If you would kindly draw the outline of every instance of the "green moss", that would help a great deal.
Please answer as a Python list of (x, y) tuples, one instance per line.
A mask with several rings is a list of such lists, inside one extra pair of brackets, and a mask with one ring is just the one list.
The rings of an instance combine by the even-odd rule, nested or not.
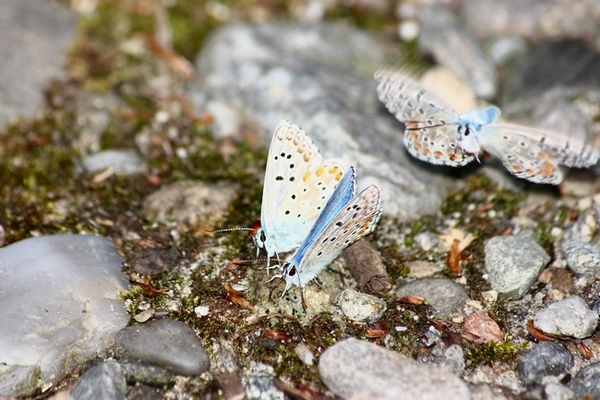
[(499, 343), (474, 344), (466, 341), (466, 344), (464, 353), (465, 355), (465, 360), (468, 370), (472, 371), (481, 365), (486, 365), (490, 366), (495, 363), (499, 362), (508, 364), (512, 368), (516, 367), (516, 362), (519, 355), (526, 351), (527, 343), (518, 344), (506, 339)]

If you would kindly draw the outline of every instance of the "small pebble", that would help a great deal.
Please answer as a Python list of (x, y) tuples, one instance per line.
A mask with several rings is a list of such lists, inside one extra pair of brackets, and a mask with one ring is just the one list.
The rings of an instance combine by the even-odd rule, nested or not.
[(411, 295), (415, 295), (423, 298), (433, 307), (437, 310), (440, 315), (448, 315), (455, 312), (461, 312), (468, 299), (467, 293), (465, 287), (459, 284), (445, 278), (422, 278), (406, 283), (400, 283), (396, 291), (397, 297), (403, 297)]
[(598, 324), (599, 317), (597, 312), (591, 310), (582, 298), (577, 296), (573, 296), (564, 300), (551, 304), (543, 310), (539, 311), (534, 315), (533, 320), (534, 326), (546, 333), (550, 334), (574, 337), (577, 338), (585, 338), (591, 336), (594, 332)]
[(488, 275), (488, 280), (493, 289), (505, 297), (521, 298), (536, 280), (544, 268), (550, 261), (550, 257), (542, 247), (538, 244), (531, 231), (522, 231), (521, 233), (511, 236), (497, 236), (487, 240), (484, 247), (485, 257), (485, 269)]
[(517, 361), (517, 367), (520, 379), (526, 385), (533, 383), (541, 384), (544, 377), (549, 375), (558, 376), (563, 374), (573, 367), (573, 357), (569, 351), (559, 344), (551, 342), (542, 342), (534, 345), (520, 356)]
[(119, 363), (114, 361), (105, 361), (91, 368), (80, 377), (73, 387), (70, 393), (74, 400), (93, 400), (97, 399), (116, 400), (124, 400), (127, 393), (127, 386), (125, 376)]
[(81, 159), (79, 166), (76, 168), (75, 173), (87, 172), (92, 173), (98, 172), (110, 168), (118, 175), (128, 175), (145, 172), (147, 168), (143, 159), (133, 150), (105, 150), (93, 154), (87, 155)]
[(462, 336), (475, 343), (496, 343), (502, 341), (503, 333), (497, 323), (489, 315), (475, 312), (469, 315), (466, 319), (463, 326)]
[(275, 377), (267, 372), (255, 372), (249, 377), (245, 386), (246, 394), (248, 400), (284, 400), (285, 398), (284, 393), (274, 385), (273, 381)]
[(179, 375), (194, 376), (199, 375), (209, 369), (209, 358), (200, 341), (193, 330), (184, 323), (165, 318), (127, 327), (117, 334), (116, 342), (114, 347), (115, 357), (135, 361), (142, 361), (157, 365), (170, 370)]
[(600, 274), (600, 248), (593, 244), (589, 243), (585, 243), (578, 240), (564, 240), (561, 245), (561, 250), (569, 268), (577, 275), (581, 277), (592, 278)]
[(362, 322), (375, 322), (382, 316), (386, 309), (386, 305), (385, 302), (378, 298), (367, 294), (357, 292), (351, 289), (344, 289), (337, 299), (336, 303), (345, 316), (355, 321)]
[(581, 369), (572, 379), (569, 384), (569, 388), (573, 391), (577, 399), (582, 399), (588, 396), (594, 399), (600, 399), (600, 362), (596, 362)]

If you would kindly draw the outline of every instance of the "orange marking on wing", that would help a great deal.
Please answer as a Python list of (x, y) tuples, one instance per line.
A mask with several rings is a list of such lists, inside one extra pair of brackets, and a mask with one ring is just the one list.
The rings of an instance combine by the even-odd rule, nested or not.
[(520, 165), (516, 165), (512, 166), (513, 171), (517, 172), (521, 172), (523, 169), (524, 168)]
[(323, 167), (319, 167), (316, 172), (316, 174), (319, 178), (325, 171)]
[(303, 181), (307, 181), (310, 177), (312, 173), (309, 171), (310, 172), (305, 173), (303, 177)]
[(420, 151), (422, 151), (422, 144), (417, 142), (417, 143), (414, 144), (415, 148)]
[(337, 173), (335, 177), (336, 180), (339, 181), (340, 181), (343, 175), (343, 174), (341, 171)]
[(413, 132), (411, 132), (409, 136), (410, 140), (414, 142), (415, 141), (419, 138), (418, 137), (417, 133)]
[(434, 153), (434, 157), (439, 159), (443, 157), (443, 154), (439, 151), (435, 151)]
[(527, 169), (525, 172), (529, 175), (535, 175), (533, 170), (531, 169)]
[(426, 155), (429, 156), (431, 152), (430, 152), (429, 148), (425, 148), (422, 152)]

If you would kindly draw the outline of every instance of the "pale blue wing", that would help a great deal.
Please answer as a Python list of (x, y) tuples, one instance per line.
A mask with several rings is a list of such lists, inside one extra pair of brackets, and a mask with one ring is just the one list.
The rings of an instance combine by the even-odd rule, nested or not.
[(405, 124), (404, 144), (411, 155), (421, 160), (440, 165), (460, 166), (465, 165), (474, 159), (474, 155), (464, 152), (458, 145), (458, 133), (459, 115), (448, 105), (436, 96), (429, 92), (406, 76), (400, 73), (386, 70), (380, 70), (374, 75), (378, 83), (377, 90), (379, 99), (396, 118)]
[(589, 167), (595, 165), (600, 157), (599, 150), (574, 138), (556, 133), (514, 124), (492, 124), (490, 125), (482, 126), (477, 137), (480, 144), (483, 149), (501, 160), (504, 166), (517, 177), (537, 183), (558, 185), (564, 178), (566, 170), (560, 166), (573, 167)]

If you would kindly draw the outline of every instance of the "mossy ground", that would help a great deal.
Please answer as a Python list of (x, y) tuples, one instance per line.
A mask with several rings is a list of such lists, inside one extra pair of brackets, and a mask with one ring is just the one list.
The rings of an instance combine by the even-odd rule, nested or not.
[[(169, 62), (151, 51), (131, 51), (129, 46), (156, 35), (158, 14), (165, 12), (172, 31), (172, 51), (192, 62), (207, 35), (226, 21), (220, 18), (226, 10), (228, 22), (258, 19), (294, 19), (288, 1), (209, 2), (186, 0), (174, 1), (167, 9), (159, 2), (100, 0), (94, 13), (81, 18), (78, 37), (67, 64), (68, 79), (49, 86), (44, 112), (29, 120), (16, 121), (0, 133), (0, 225), (5, 229), (5, 245), (36, 235), (64, 233), (84, 233), (111, 236), (126, 259), (140, 250), (129, 244), (118, 227), (127, 219), (129, 228), (158, 241), (168, 229), (144, 220), (141, 211), (143, 199), (163, 185), (186, 179), (214, 182), (226, 180), (240, 184), (240, 189), (220, 227), (247, 226), (260, 215), (261, 188), (260, 171), (264, 168), (266, 152), (242, 140), (233, 144), (234, 156), (222, 150), (227, 143), (211, 138), (210, 119), (190, 113), (181, 88), (186, 79), (169, 68)], [(228, 341), (237, 349), (241, 368), (248, 370), (252, 361), (272, 366), (277, 375), (296, 385), (320, 382), (316, 365), (322, 352), (338, 340), (351, 336), (381, 344), (414, 359), (428, 349), (422, 338), (431, 325), (432, 311), (428, 305), (402, 304), (390, 294), (387, 313), (375, 324), (356, 323), (332, 313), (319, 313), (306, 323), (277, 313), (253, 319), (252, 298), (226, 291), (228, 281), (241, 280), (254, 265), (242, 264), (222, 269), (234, 257), (253, 258), (255, 251), (246, 233), (233, 233), (216, 239), (181, 231), (176, 243), (181, 255), (180, 264), (170, 271), (154, 276), (139, 277), (126, 266), (125, 270), (133, 283), (130, 290), (122, 295), (133, 318), (145, 309), (161, 310), (193, 327), (211, 354), (213, 339)], [(421, 259), (445, 261), (446, 253), (425, 252), (414, 245), (414, 237), (421, 232), (445, 233), (447, 219), (455, 219), (455, 226), (478, 237), (464, 252), (467, 285), (471, 298), (478, 299), (482, 291), (489, 289), (482, 275), (484, 241), (510, 228), (510, 219), (517, 215), (525, 195), (498, 188), (481, 174), (467, 179), (465, 185), (448, 196), (439, 214), (408, 223), (383, 220), (373, 242), (383, 257), (392, 281), (407, 275), (406, 261)], [(110, 122), (99, 138), (99, 149), (136, 148), (136, 134), (149, 130), (152, 144), (141, 150), (152, 172), (124, 177), (114, 175), (102, 180), (91, 174), (73, 174), (84, 150), (76, 145), (82, 129), (78, 122), (78, 100), (87, 93), (112, 93), (124, 101), (111, 113)], [(394, 31), (394, 20), (385, 13), (338, 5), (327, 12), (327, 19), (344, 21), (385, 34)], [(499, 345), (465, 345), (469, 367), (501, 360), (513, 362), (523, 346), (512, 343), (510, 335)], [(551, 227), (575, 217), (577, 210), (563, 206), (536, 211), (537, 235), (547, 251), (552, 249)], [(200, 395), (214, 390), (216, 382), (205, 377), (185, 379), (179, 390)], [(168, 74), (174, 91), (170, 97), (158, 95), (148, 82), (160, 74)], [(293, 351), (300, 340), (317, 356), (313, 366), (304, 365)], [(158, 126), (153, 122), (158, 113), (167, 111), (168, 118)], [(208, 306), (209, 315), (199, 316), (194, 309), (199, 306)], [(447, 325), (448, 331), (460, 336), (459, 326)], [(501, 302), (496, 313), (502, 323)], [(180, 148), (186, 151), (186, 157), (178, 156)]]

